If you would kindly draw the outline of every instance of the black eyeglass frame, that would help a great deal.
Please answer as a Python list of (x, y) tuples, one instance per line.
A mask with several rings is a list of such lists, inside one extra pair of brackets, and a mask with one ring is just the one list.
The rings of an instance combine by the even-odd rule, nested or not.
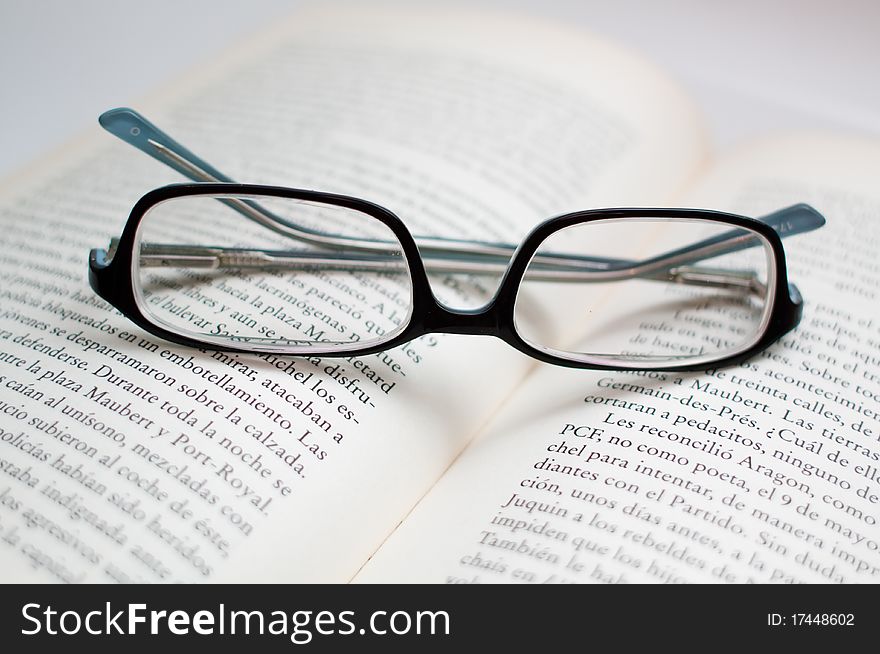
[[(426, 269), (413, 236), (400, 218), (386, 208), (366, 200), (343, 195), (286, 187), (231, 183), (185, 183), (165, 186), (148, 192), (133, 207), (111, 260), (104, 249), (92, 249), (89, 259), (89, 281), (94, 291), (142, 329), (160, 338), (184, 346), (240, 353), (256, 353), (253, 348), (207, 342), (164, 328), (149, 319), (138, 304), (132, 272), (138, 229), (146, 213), (157, 204), (171, 199), (204, 195), (257, 195), (330, 204), (362, 212), (380, 221), (394, 233), (408, 264), (412, 288), (412, 303), (409, 321), (400, 332), (388, 340), (356, 349), (346, 348), (336, 352), (321, 352), (320, 357), (344, 357), (368, 355), (390, 349), (427, 334), (442, 333), (492, 336), (500, 339), (525, 354), (543, 362), (572, 368), (602, 370), (691, 371), (736, 365), (766, 348), (797, 326), (802, 315), (803, 301), (796, 287), (788, 283), (784, 249), (780, 235), (773, 227), (753, 218), (705, 209), (667, 208), (614, 208), (577, 211), (548, 219), (535, 227), (515, 250), (494, 296), (485, 306), (477, 309), (453, 309), (442, 304), (433, 294)], [(762, 236), (770, 246), (775, 270), (769, 317), (759, 338), (746, 349), (711, 361), (685, 362), (681, 364), (617, 366), (568, 359), (531, 345), (517, 333), (514, 321), (514, 307), (520, 283), (535, 252), (550, 235), (567, 227), (602, 220), (632, 218), (698, 219), (748, 229)], [(307, 352), (285, 353), (282, 349), (281, 355), (308, 356)]]

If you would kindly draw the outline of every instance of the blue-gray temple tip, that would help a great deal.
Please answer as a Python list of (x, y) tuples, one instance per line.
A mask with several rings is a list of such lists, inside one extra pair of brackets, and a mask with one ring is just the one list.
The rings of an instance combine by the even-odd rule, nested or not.
[(147, 150), (149, 139), (157, 140), (165, 136), (162, 132), (141, 115), (130, 108), (116, 108), (105, 112), (99, 116), (99, 124), (106, 130), (121, 139), (143, 150)]
[(232, 182), (229, 178), (175, 140), (136, 111), (130, 108), (122, 107), (109, 110), (99, 116), (99, 124), (107, 131), (159, 161), (169, 166), (194, 181)]
[(783, 237), (815, 230), (825, 225), (826, 221), (823, 215), (810, 205), (803, 203), (799, 203), (764, 216), (758, 219), (770, 225)]

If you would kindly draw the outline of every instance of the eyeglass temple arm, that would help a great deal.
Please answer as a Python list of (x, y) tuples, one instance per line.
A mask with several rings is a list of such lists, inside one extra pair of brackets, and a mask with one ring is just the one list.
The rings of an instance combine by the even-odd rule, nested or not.
[[(639, 262), (591, 257), (560, 255), (537, 255), (532, 262), (532, 270), (543, 267), (548, 278), (567, 274), (582, 278), (585, 267), (594, 274), (604, 272), (600, 277), (636, 276), (685, 283), (743, 286), (744, 279), (723, 280), (719, 275), (732, 276), (730, 271), (701, 270), (697, 268), (674, 269), (706, 258), (755, 246), (759, 242), (744, 230), (734, 229), (715, 237)], [(127, 108), (118, 108), (106, 112), (99, 117), (100, 124), (109, 132), (194, 181), (236, 183), (231, 179), (176, 141), (137, 112)], [(516, 245), (429, 237), (415, 237), (428, 270), (483, 273), (496, 271), (491, 263), (506, 263), (516, 249)], [(251, 200), (220, 199), (253, 221), (285, 236), (325, 247), (342, 248), (378, 252), (387, 251), (387, 245), (380, 241), (334, 236), (307, 229), (276, 216)], [(770, 214), (760, 219), (775, 229), (783, 237), (816, 229), (824, 224), (824, 218), (814, 209), (803, 203)], [(559, 266), (575, 266), (578, 270), (562, 270)], [(447, 260), (440, 264), (433, 264), (436, 258)], [(460, 260), (459, 264), (451, 265), (449, 259)], [(468, 261), (479, 265), (469, 267), (463, 264)], [(349, 267), (354, 259), (346, 257)]]

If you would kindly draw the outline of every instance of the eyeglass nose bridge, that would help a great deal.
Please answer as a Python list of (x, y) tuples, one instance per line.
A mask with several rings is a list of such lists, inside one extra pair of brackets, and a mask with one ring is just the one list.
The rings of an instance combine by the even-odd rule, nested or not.
[(499, 331), (498, 317), (495, 302), (473, 309), (456, 309), (449, 307), (438, 301), (434, 301), (434, 306), (430, 308), (424, 320), (424, 325), (426, 332), (470, 335), (497, 335)]

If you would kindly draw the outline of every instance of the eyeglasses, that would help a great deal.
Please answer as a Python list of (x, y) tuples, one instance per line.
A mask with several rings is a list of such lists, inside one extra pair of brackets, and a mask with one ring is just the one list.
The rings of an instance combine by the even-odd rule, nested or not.
[[(374, 354), (431, 333), (491, 335), (544, 362), (578, 368), (628, 370), (696, 370), (736, 363), (769, 346), (799, 323), (803, 304), (798, 288), (788, 283), (782, 237), (814, 230), (826, 222), (816, 210), (802, 203), (757, 219), (709, 210), (666, 208), (622, 208), (579, 211), (552, 218), (535, 227), (520, 245), (414, 236), (393, 212), (363, 199), (309, 190), (235, 183), (131, 109), (114, 109), (100, 116), (100, 123), (110, 132), (199, 183), (174, 184), (150, 191), (136, 203), (120, 238), (90, 253), (90, 282), (94, 291), (146, 331), (177, 344), (228, 351), (330, 357)], [(435, 298), (428, 275), (433, 274), (504, 275), (493, 297), (480, 309), (452, 309)]]

